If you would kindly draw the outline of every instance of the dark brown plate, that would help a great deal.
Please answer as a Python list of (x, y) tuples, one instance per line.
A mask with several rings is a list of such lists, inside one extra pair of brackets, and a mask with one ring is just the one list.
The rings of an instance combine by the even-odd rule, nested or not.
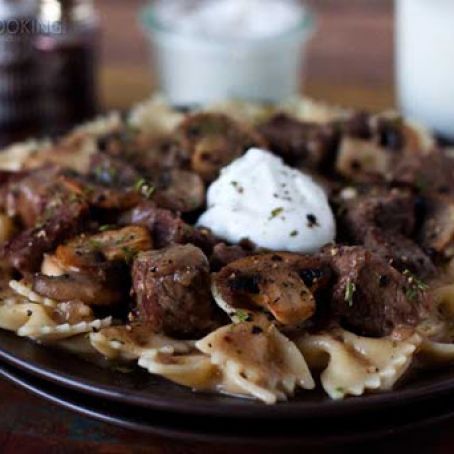
[(177, 416), (173, 414), (151, 411), (141, 408), (121, 404), (113, 405), (110, 401), (93, 397), (86, 394), (64, 388), (18, 370), (10, 365), (0, 364), (0, 376), (44, 399), (78, 413), (101, 421), (139, 432), (187, 441), (195, 441), (222, 444), (246, 444), (267, 446), (269, 448), (297, 445), (311, 447), (319, 446), (328, 447), (357, 443), (380, 439), (392, 441), (392, 437), (397, 435), (414, 436), (423, 428), (454, 418), (453, 399), (445, 399), (441, 402), (431, 402), (422, 412), (419, 406), (391, 415), (387, 414), (382, 418), (369, 418), (334, 420), (325, 420), (326, 424), (310, 422), (303, 424), (299, 421), (290, 421), (277, 427), (275, 421), (249, 421), (247, 425), (243, 421), (212, 419), (202, 417), (188, 418), (184, 415)]
[(254, 401), (207, 393), (197, 393), (139, 369), (126, 373), (93, 364), (70, 354), (37, 344), (4, 331), (0, 331), (0, 359), (23, 371), (50, 382), (79, 392), (124, 404), (137, 406), (151, 410), (203, 416), (266, 419), (305, 419), (360, 416), (372, 411), (376, 415), (378, 411), (386, 411), (397, 406), (401, 409), (408, 405), (429, 400), (454, 391), (454, 369), (426, 372), (412, 376), (393, 391), (337, 401), (330, 400), (321, 391), (301, 392), (289, 401), (270, 406)]

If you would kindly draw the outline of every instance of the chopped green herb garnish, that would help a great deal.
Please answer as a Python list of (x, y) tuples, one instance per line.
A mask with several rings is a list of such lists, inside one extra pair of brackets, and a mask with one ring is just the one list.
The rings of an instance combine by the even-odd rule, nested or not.
[(242, 186), (241, 187), (237, 181), (231, 181), (231, 184), (240, 194), (244, 192), (244, 188)]
[(293, 237), (297, 236), (299, 232), (297, 230), (293, 230), (290, 234), (291, 237)]
[(271, 211), (270, 219), (272, 219), (280, 215), (284, 210), (285, 209), (281, 207), (277, 207)]
[(421, 176), (418, 176), (415, 182), (415, 185), (419, 192), (423, 192), (427, 190), (428, 188), (428, 184), (426, 180)]
[(100, 241), (94, 239), (90, 239), (89, 241), (89, 245), (91, 249), (95, 250), (99, 250), (102, 249), (103, 245)]
[(148, 199), (152, 196), (155, 191), (155, 187), (153, 185), (143, 178), (141, 178), (135, 183), (134, 187), (136, 191)]
[(100, 225), (99, 230), (101, 232), (103, 232), (117, 228), (115, 227), (117, 226), (110, 224)]
[(136, 251), (126, 246), (125, 246), (121, 248), (121, 249), (124, 254), (124, 259), (127, 264), (131, 263), (134, 258), (136, 254)]
[(409, 301), (413, 301), (417, 299), (421, 293), (428, 289), (429, 287), (428, 285), (418, 278), (411, 272), (407, 268), (403, 273), (407, 280), (409, 286), (406, 290), (405, 295)]
[(344, 300), (347, 302), (349, 307), (352, 307), (353, 305), (353, 297), (356, 290), (356, 284), (353, 282), (351, 282), (350, 279), (347, 283), (345, 290)]
[(237, 310), (234, 315), (235, 315), (239, 322), (246, 322), (250, 320), (250, 315), (247, 311), (241, 310)]

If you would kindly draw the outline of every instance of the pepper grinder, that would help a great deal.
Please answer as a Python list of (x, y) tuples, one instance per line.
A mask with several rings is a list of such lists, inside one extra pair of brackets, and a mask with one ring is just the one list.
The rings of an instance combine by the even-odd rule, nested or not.
[(41, 30), (35, 41), (40, 66), (42, 126), (42, 132), (47, 135), (54, 136), (62, 134), (77, 124), (93, 117), (97, 111), (96, 87), (97, 49), (99, 22), (92, 0), (39, 0), (39, 20), (41, 24)]

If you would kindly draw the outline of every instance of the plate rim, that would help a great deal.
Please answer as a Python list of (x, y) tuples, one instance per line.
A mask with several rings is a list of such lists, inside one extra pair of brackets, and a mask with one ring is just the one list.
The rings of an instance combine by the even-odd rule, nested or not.
[[(318, 401), (308, 401), (304, 402), (290, 399), (286, 402), (280, 402), (275, 405), (266, 405), (250, 399), (250, 405), (245, 405), (244, 399), (239, 405), (238, 398), (232, 397), (228, 400), (221, 402), (208, 402), (200, 400), (196, 405), (192, 402), (176, 397), (150, 393), (139, 392), (131, 394), (129, 389), (123, 390), (117, 386), (102, 384), (87, 378), (68, 374), (64, 370), (41, 365), (36, 362), (29, 361), (16, 355), (3, 346), (0, 338), (0, 359), (17, 368), (30, 374), (64, 388), (74, 390), (84, 394), (146, 409), (188, 415), (207, 416), (225, 418), (236, 417), (245, 418), (268, 419), (322, 418), (340, 416), (349, 416), (373, 410), (401, 407), (418, 402), (431, 399), (454, 390), (454, 377), (449, 377), (411, 389), (397, 388), (397, 390), (349, 398), (339, 401), (332, 400), (328, 398)], [(34, 348), (39, 348), (47, 353), (53, 351), (51, 348), (37, 344), (28, 339), (20, 338), (11, 333), (6, 333)], [(72, 354), (73, 360), (80, 361), (84, 365), (84, 360)], [(194, 393), (188, 389), (188, 393)]]
[[(127, 416), (101, 410), (89, 405), (85, 399), (89, 399), (93, 396), (69, 394), (68, 389), (35, 377), (20, 370), (16, 370), (10, 365), (6, 366), (0, 363), (0, 377), (36, 396), (47, 401), (83, 416), (132, 431), (174, 440), (210, 443), (223, 443), (233, 446), (238, 444), (274, 447), (279, 446), (310, 446), (315, 447), (340, 446), (379, 439), (397, 434), (406, 433), (425, 427), (441, 423), (454, 417), (454, 410), (450, 408), (449, 411), (427, 417), (420, 417), (415, 421), (404, 422), (398, 426), (372, 427), (367, 433), (357, 431), (353, 433), (323, 434), (323, 438), (304, 438), (304, 434), (281, 435), (268, 439), (257, 433), (253, 436), (233, 435), (227, 431), (217, 432), (191, 428), (180, 424), (176, 427), (159, 423), (161, 412), (155, 412), (147, 417), (152, 416), (157, 418), (158, 423), (147, 424), (142, 418), (131, 419)], [(44, 382), (38, 385), (35, 380)]]

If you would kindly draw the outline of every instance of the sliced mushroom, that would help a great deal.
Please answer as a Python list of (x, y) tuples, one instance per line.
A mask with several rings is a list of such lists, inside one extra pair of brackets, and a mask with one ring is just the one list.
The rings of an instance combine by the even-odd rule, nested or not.
[(55, 254), (56, 259), (64, 268), (80, 270), (95, 267), (101, 262), (108, 261), (124, 261), (129, 262), (138, 252), (152, 249), (153, 245), (150, 234), (146, 228), (141, 226), (129, 226), (116, 230), (109, 230), (95, 234), (90, 236), (82, 235), (65, 244), (58, 247)]
[(314, 315), (316, 307), (316, 293), (328, 284), (331, 274), (330, 270), (315, 257), (286, 253), (275, 253), (247, 257), (231, 263), (213, 276), (213, 293), (218, 305), (230, 315), (242, 319), (238, 315), (241, 310), (254, 311), (261, 309), (271, 314), (280, 324), (288, 326), (297, 326)]
[(225, 115), (212, 113), (198, 113), (187, 117), (178, 129), (178, 137), (183, 149), (187, 150), (191, 156), (192, 168), (207, 182), (214, 180), (217, 176), (221, 168), (240, 156), (249, 148), (256, 146), (264, 146), (264, 141), (257, 133), (244, 127)]
[(91, 306), (106, 306), (117, 305), (126, 300), (128, 292), (128, 285), (118, 268), (115, 273), (112, 267), (107, 273), (103, 272), (93, 276), (81, 273), (74, 273), (57, 276), (46, 276), (39, 273), (33, 277), (32, 287), (35, 292), (41, 295), (55, 300), (64, 302), (69, 301), (80, 301)]

